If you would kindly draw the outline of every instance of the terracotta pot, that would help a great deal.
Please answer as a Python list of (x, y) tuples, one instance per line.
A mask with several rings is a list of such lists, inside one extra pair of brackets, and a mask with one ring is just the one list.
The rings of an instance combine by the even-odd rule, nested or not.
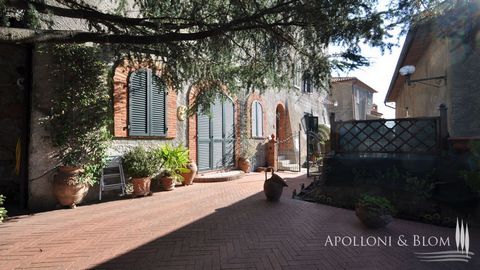
[(249, 160), (244, 158), (240, 158), (238, 162), (238, 166), (240, 170), (241, 170), (245, 173), (246, 173), (250, 172), (251, 164)]
[(135, 197), (142, 196), (151, 195), (151, 177), (145, 177), (141, 178), (132, 178), (131, 181), (133, 185), (133, 191), (132, 195)]
[(174, 189), (175, 187), (175, 181), (173, 177), (167, 177), (165, 176), (161, 178), (161, 180), (162, 186), (165, 191), (170, 191)]
[(355, 209), (356, 215), (359, 219), (366, 227), (374, 229), (378, 228), (382, 228), (389, 224), (393, 219), (392, 214), (387, 211), (383, 211), (383, 212), (378, 209), (370, 209), (367, 207), (356, 205)]
[(88, 193), (89, 187), (87, 184), (81, 184), (77, 183), (77, 177), (83, 170), (78, 167), (72, 167), (62, 166), (58, 167), (58, 171), (54, 174), (53, 179), (53, 192), (56, 197), (58, 202), (63, 206), (68, 206), (72, 208), (75, 208), (77, 204), (81, 203), (84, 198)]
[(272, 177), (268, 179), (264, 182), (264, 192), (267, 198), (267, 200), (272, 201), (278, 201), (280, 198), (283, 192), (283, 188), (287, 186), (288, 186), (285, 180), (276, 174), (272, 172)]
[(195, 163), (191, 161), (187, 166), (187, 170), (188, 169), (191, 171), (188, 173), (181, 173), (182, 177), (184, 178), (183, 180), (183, 184), (185, 185), (189, 185), (193, 184), (193, 182), (198, 170), (196, 163)]

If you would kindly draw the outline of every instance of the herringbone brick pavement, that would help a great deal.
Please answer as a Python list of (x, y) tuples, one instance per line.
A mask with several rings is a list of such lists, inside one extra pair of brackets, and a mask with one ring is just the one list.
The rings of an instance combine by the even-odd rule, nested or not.
[[(79, 207), (73, 210), (67, 209), (52, 211), (28, 216), (0, 225), (0, 269), (229, 269), (479, 269), (480, 254), (474, 255), (469, 263), (432, 263), (420, 262), (412, 252), (439, 250), (434, 248), (423, 249), (412, 247), (324, 247), (327, 235), (353, 236), (420, 235), (449, 236), (454, 239), (452, 229), (439, 227), (397, 219), (385, 229), (374, 231), (366, 230), (357, 220), (353, 211), (290, 199), (292, 190), (309, 181), (304, 174), (281, 174), (290, 183), (279, 203), (266, 202), (263, 193), (263, 174), (252, 174), (240, 180), (218, 183), (198, 183), (188, 187), (180, 187), (171, 192), (159, 192), (150, 197), (113, 201)], [(479, 232), (471, 228), (472, 250), (480, 253)]]

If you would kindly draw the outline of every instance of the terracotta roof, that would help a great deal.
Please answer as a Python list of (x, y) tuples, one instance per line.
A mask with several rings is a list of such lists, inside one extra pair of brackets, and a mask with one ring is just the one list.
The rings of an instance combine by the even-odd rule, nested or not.
[(358, 79), (355, 77), (332, 77), (331, 80), (332, 83), (341, 82), (346, 81)]
[(336, 83), (340, 83), (345, 82), (352, 81), (352, 84), (358, 84), (362, 86), (363, 86), (364, 89), (373, 93), (377, 93), (377, 91), (356, 77), (333, 77), (331, 78), (331, 82), (332, 84)]

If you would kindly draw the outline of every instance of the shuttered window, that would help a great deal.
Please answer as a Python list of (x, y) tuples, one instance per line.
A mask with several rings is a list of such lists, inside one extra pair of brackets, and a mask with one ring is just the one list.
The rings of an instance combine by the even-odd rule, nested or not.
[(166, 87), (163, 81), (149, 69), (142, 69), (134, 72), (130, 75), (129, 86), (129, 136), (165, 136), (167, 131), (166, 120)]
[(263, 137), (263, 109), (259, 101), (254, 101), (252, 104), (252, 108), (251, 113), (252, 113), (251, 117), (252, 121), (252, 137)]

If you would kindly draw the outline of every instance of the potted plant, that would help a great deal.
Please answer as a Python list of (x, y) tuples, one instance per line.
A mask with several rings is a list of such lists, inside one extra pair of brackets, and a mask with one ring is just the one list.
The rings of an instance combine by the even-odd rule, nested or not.
[(51, 102), (50, 114), (46, 117), (43, 123), (50, 134), (59, 164), (53, 178), (53, 192), (61, 205), (74, 207), (83, 200), (90, 186), (96, 183), (104, 161), (106, 150), (111, 139), (109, 128), (109, 90), (102, 76), (105, 74), (105, 64), (100, 60), (98, 48), (79, 45), (57, 45), (52, 52), (56, 61), (51, 67), (51, 72), (56, 83), (54, 87), (55, 97)]
[(156, 173), (158, 168), (157, 164), (158, 164), (152, 152), (147, 150), (143, 147), (137, 146), (132, 149), (123, 156), (122, 161), (123, 167), (128, 176), (131, 177), (131, 181), (133, 186), (133, 191), (132, 195), (135, 197), (140, 196), (151, 195), (150, 187), (151, 183), (151, 177)]
[(0, 195), (0, 223), (2, 223), (5, 217), (6, 219), (7, 215), (7, 210), (3, 207), (2, 206), (4, 202), (5, 198), (6, 197), (1, 194)]
[(158, 148), (154, 152), (155, 158), (161, 165), (160, 167), (163, 171), (160, 180), (162, 184), (163, 189), (167, 191), (173, 190), (176, 184), (182, 182), (183, 178), (182, 173), (188, 173), (191, 171), (186, 167), (189, 162), (189, 156), (188, 151), (183, 145), (175, 146), (168, 144), (166, 144)]
[(254, 156), (255, 152), (255, 147), (250, 138), (248, 133), (245, 128), (241, 133), (240, 136), (240, 148), (238, 161), (238, 165), (239, 169), (246, 173), (250, 172), (251, 164), (251, 158)]
[(392, 221), (396, 211), (395, 209), (389, 200), (383, 197), (377, 196), (372, 196), (363, 194), (359, 200), (356, 204), (355, 209), (356, 214), (359, 219), (366, 227), (371, 228), (380, 228), (384, 227)]

